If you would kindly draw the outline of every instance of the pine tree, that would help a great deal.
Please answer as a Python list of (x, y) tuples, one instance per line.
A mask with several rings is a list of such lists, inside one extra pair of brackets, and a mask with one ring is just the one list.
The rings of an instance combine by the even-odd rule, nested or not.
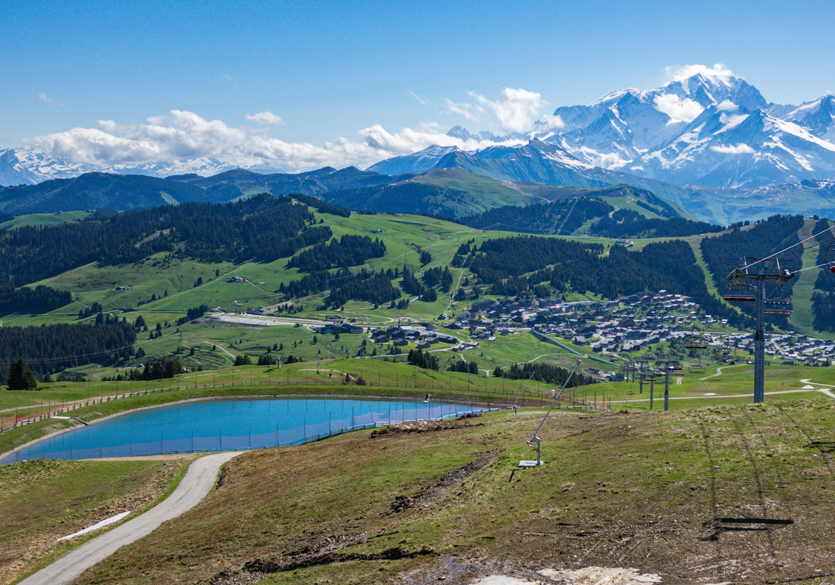
[(37, 386), (37, 382), (32, 372), (22, 357), (10, 365), (7, 380), (7, 385), (9, 390), (34, 390)]

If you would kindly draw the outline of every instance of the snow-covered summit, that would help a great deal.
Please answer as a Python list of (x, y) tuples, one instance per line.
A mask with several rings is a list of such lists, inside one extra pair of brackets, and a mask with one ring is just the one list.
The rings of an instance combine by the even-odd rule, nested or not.
[[(75, 163), (63, 158), (53, 157), (37, 149), (29, 148), (0, 150), (0, 186), (36, 184), (47, 180), (71, 178), (90, 172), (145, 175), (162, 178), (174, 175), (195, 174), (202, 176), (210, 176), (233, 169), (237, 167), (212, 158), (193, 158), (161, 163), (147, 163), (139, 165), (121, 164), (99, 165)], [(261, 172), (278, 172), (280, 169), (256, 169)]]
[(574, 156), (590, 164), (652, 178), (681, 183), (693, 183), (732, 187), (835, 177), (835, 96), (828, 94), (814, 101), (797, 106), (770, 104), (756, 87), (722, 67), (694, 68), (692, 75), (680, 76), (654, 90), (625, 89), (613, 92), (586, 106), (558, 107), (553, 114), (565, 123), (561, 130), (549, 134), (545, 139), (558, 144)]

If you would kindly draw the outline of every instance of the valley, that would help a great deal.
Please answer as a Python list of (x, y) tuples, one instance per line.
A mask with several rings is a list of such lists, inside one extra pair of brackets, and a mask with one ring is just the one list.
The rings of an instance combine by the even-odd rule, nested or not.
[[(364, 187), (366, 197), (251, 194), (229, 203), (197, 201), (134, 210), (17, 215), (7, 221), (0, 243), (8, 285), (0, 290), (2, 353), (25, 356), (39, 388), (0, 391), (0, 449), (4, 454), (40, 437), (135, 409), (221, 397), (388, 397), (476, 404), (500, 410), (472, 418), (355, 431), (304, 445), (255, 450), (229, 462), (215, 491), (192, 511), (154, 533), (153, 544), (130, 545), (79, 578), (81, 582), (149, 582), (186, 578), (206, 583), (422, 582), (429, 579), (465, 584), (498, 571), (519, 578), (557, 579), (560, 571), (629, 568), (673, 582), (686, 578), (768, 580), (779, 574), (799, 581), (829, 570), (815, 516), (826, 517), (828, 500), (817, 495), (831, 441), (823, 425), (833, 411), (835, 337), (830, 325), (829, 219), (782, 215), (722, 227), (707, 223), (654, 193), (625, 185), (593, 188), (503, 183), (452, 169), (413, 179), (434, 190), (423, 215), (364, 209), (363, 201), (397, 209), (412, 197), (398, 186)], [(765, 405), (752, 405), (754, 316), (748, 303), (727, 302), (724, 289), (738, 249), (761, 258), (785, 248), (798, 248), (787, 266), (799, 276), (767, 295), (792, 301), (792, 314), (767, 317)], [(165, 465), (67, 461), (38, 472), (37, 485), (47, 487), (82, 469), (96, 478), (127, 472), (134, 480), (111, 484), (117, 495), (80, 481), (71, 496), (118, 507), (128, 498), (144, 506), (185, 469), (178, 459)], [(57, 529), (37, 516), (38, 547), (32, 549), (18, 530), (6, 542), (24, 560), (0, 566), (0, 575), (10, 583), (75, 546), (45, 544)], [(532, 452), (523, 444), (564, 382), (566, 386), (541, 434), (545, 465), (530, 471), (517, 468)], [(82, 507), (71, 519), (61, 510), (47, 512), (80, 527), (100, 521), (100, 506)], [(322, 481), (322, 493), (287, 482), (313, 472)], [(714, 509), (695, 509), (690, 494), (708, 489)], [(152, 476), (158, 491), (138, 497), (136, 482)], [(798, 430), (771, 440), (773, 428), (789, 419)], [(755, 566), (740, 559), (766, 551), (775, 561)], [(361, 513), (336, 484), (364, 495)], [(24, 473), (42, 463), (36, 460), (3, 466)], [(766, 490), (756, 482), (771, 474), (785, 478)], [(760, 445), (756, 455), (740, 446), (740, 435)], [(167, 562), (148, 564), (148, 553)], [(789, 503), (803, 502), (804, 516)], [(648, 511), (665, 505), (664, 516)]]

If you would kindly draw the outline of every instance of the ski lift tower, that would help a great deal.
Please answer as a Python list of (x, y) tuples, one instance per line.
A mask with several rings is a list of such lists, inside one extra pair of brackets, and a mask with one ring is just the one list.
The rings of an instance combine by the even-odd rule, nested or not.
[(777, 287), (781, 287), (796, 275), (786, 267), (790, 261), (775, 257), (766, 259), (742, 258), (739, 264), (728, 276), (728, 280), (731, 286), (740, 286), (753, 283), (756, 291), (756, 327), (754, 340), (755, 356), (754, 403), (764, 403), (764, 364), (765, 346), (764, 323), (765, 284), (767, 280)]
[(671, 374), (676, 375), (675, 372), (680, 372), (682, 369), (682, 365), (680, 361), (670, 356), (666, 356), (656, 361), (656, 365), (660, 366), (661, 370), (663, 373), (665, 380), (664, 405), (664, 410), (669, 411), (669, 380)]
[(638, 371), (639, 387), (639, 393), (642, 394), (644, 381), (648, 379), (649, 370), (648, 367), (649, 361), (645, 359), (639, 359), (634, 362), (637, 373)]

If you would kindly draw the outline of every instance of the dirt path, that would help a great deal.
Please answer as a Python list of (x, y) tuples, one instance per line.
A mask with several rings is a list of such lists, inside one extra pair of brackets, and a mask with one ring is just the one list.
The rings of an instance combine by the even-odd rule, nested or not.
[(502, 185), (516, 191), (522, 195), (533, 198), (537, 198), (540, 199), (546, 203), (551, 203), (551, 200), (541, 196), (533, 194), (528, 193), (521, 189), (519, 185), (515, 183), (506, 181), (501, 181)]
[(729, 366), (718, 367), (717, 369), (717, 373), (709, 376), (704, 377), (699, 379), (699, 381), (703, 381), (707, 380), (711, 378), (717, 377), (721, 375), (723, 367), (726, 369), (728, 368), (735, 367), (742, 367), (742, 363), (737, 365)]
[(236, 357), (235, 355), (230, 352), (222, 346), (216, 343), (213, 343), (209, 341), (202, 341), (202, 343), (215, 346), (227, 355), (233, 359), (237, 358)]
[(151, 533), (165, 521), (179, 516), (198, 504), (214, 487), (218, 472), (222, 465), (240, 453), (236, 452), (215, 454), (200, 458), (190, 465), (186, 474), (171, 496), (147, 512), (109, 531), (73, 550), (50, 565), (21, 582), (20, 585), (64, 585), (70, 583), (84, 571), (110, 556), (117, 550)]
[[(683, 400), (706, 399), (748, 398), (753, 396), (753, 393), (746, 394), (726, 395), (705, 395), (669, 397), (670, 400)], [(765, 395), (776, 395), (798, 393), (820, 392), (835, 398), (835, 394), (820, 390), (821, 389), (809, 390), (798, 389), (792, 390), (765, 392)], [(622, 403), (649, 402), (651, 399), (634, 399), (630, 400), (612, 400), (611, 403)]]
[(826, 388), (821, 388), (815, 388), (815, 390), (833, 398), (835, 398), (835, 393), (827, 389), (828, 388), (835, 388), (835, 386), (816, 383), (810, 382), (810, 379), (801, 379), (800, 382), (803, 383), (814, 386), (825, 386)]
[(456, 294), (459, 287), (460, 287), (460, 283), (463, 276), (467, 269), (462, 268), (455, 286), (454, 290), (450, 294), (450, 300), (444, 313), (448, 315), (451, 307), (454, 301), (455, 294)]

